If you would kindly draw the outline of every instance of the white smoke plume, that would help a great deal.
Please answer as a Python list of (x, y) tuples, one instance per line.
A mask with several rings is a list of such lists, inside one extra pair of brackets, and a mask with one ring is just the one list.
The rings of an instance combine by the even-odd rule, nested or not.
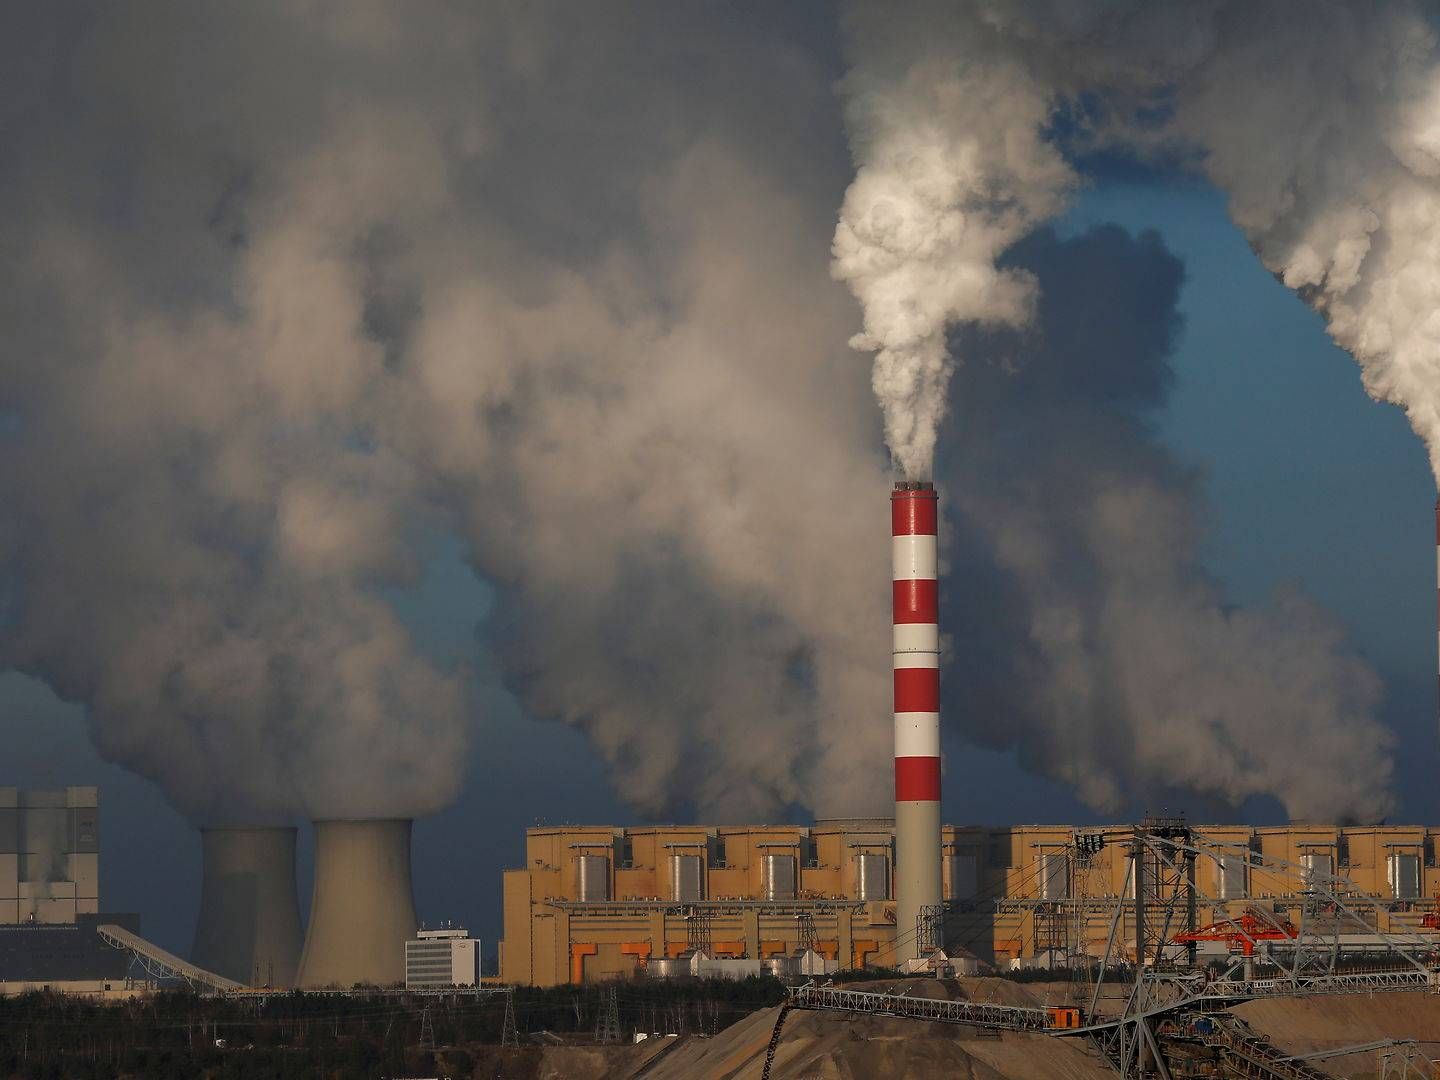
[(1130, 0), (1078, 5), (1060, 0), (972, 0), (968, 2), (851, 6), (847, 28), (854, 67), (843, 83), (857, 171), (844, 203), (834, 245), (834, 272), (849, 283), (863, 307), (864, 331), (853, 343), (876, 353), (875, 380), (895, 461), (909, 475), (927, 474), (951, 359), (942, 342), (945, 327), (959, 322), (1024, 326), (1033, 308), (1033, 284), (1022, 274), (997, 270), (996, 258), (1020, 235), (1060, 210), (1078, 178), (1050, 136), (1061, 114), (1081, 115), (1094, 142), (1185, 158), (1230, 196), (1230, 211), (1267, 267), (1324, 315), (1332, 337), (1359, 360), (1368, 392), (1404, 408), (1440, 475), (1440, 72), (1435, 8), (1415, 0), (1379, 5), (1339, 0), (1298, 10), (1282, 0), (1206, 0), (1181, 6)]
[(845, 78), (846, 117), (858, 166), (845, 199), (833, 244), (835, 277), (848, 282), (863, 306), (864, 331), (851, 340), (856, 348), (875, 352), (874, 389), (884, 410), (886, 437), (898, 467), (910, 478), (927, 478), (932, 466), (937, 427), (944, 413), (952, 360), (945, 341), (946, 328), (957, 322), (1015, 326), (1028, 322), (1033, 306), (1033, 284), (1026, 274), (997, 268), (998, 257), (1039, 222), (1059, 211), (1073, 176), (1058, 152), (1041, 137), (1050, 109), (1042, 88), (1020, 63), (980, 61), (984, 43), (956, 32), (956, 19), (931, 20), (922, 7), (893, 18), (879, 8), (854, 15), (851, 30), (862, 60)]
[[(1301, 19), (1288, 3), (1216, 0), (1180, 6), (1125, 0), (1080, 6), (1053, 0), (974, 0), (968, 3), (852, 4), (846, 23), (852, 66), (843, 86), (856, 170), (835, 235), (833, 269), (861, 301), (865, 329), (851, 343), (876, 353), (875, 378), (893, 459), (907, 476), (929, 476), (953, 363), (993, 363), (996, 331), (1032, 334), (1008, 345), (1009, 387), (975, 402), (983, 371), (957, 387), (950, 458), (940, 463), (982, 558), (1008, 582), (1005, 604), (973, 614), (986, 663), (965, 652), (950, 668), (951, 696), (974, 738), (1019, 747), (1033, 765), (1070, 781), (1091, 804), (1114, 810), (1130, 793), (1168, 783), (1235, 801), (1267, 790), (1296, 815), (1378, 817), (1391, 808), (1389, 736), (1374, 720), (1379, 680), (1346, 650), (1340, 629), (1301, 597), (1278, 597), (1272, 609), (1230, 612), (1197, 563), (1197, 496), (1152, 442), (1134, 407), (1106, 403), (1107, 342), (1076, 346), (1071, 327), (1041, 327), (1036, 279), (1023, 262), (1005, 258), (1017, 240), (1060, 211), (1081, 179), (1065, 150), (1116, 149), (1196, 169), (1230, 195), (1231, 212), (1265, 264), (1325, 316), (1332, 337), (1358, 359), (1370, 394), (1402, 405), (1436, 461), (1440, 450), (1440, 294), (1440, 91), (1435, 12), (1417, 3), (1314, 5)], [(1026, 383), (1049, 362), (1075, 365), (1069, 395), (1038, 405)], [(1109, 300), (1103, 290), (1091, 298), (1091, 319)]]
[[(452, 798), (476, 735), (463, 676), (424, 657), (386, 597), (415, 580), (426, 535), (453, 530), (500, 600), (479, 641), (531, 714), (582, 728), (626, 798), (643, 811), (758, 818), (793, 812), (876, 813), (889, 800), (886, 466), (870, 380), (847, 348), (854, 305), (827, 265), (860, 296), (894, 460), (916, 477), (929, 473), (951, 357), (993, 358), (994, 342), (947, 340), (954, 324), (1027, 329), (1043, 312), (1038, 266), (1004, 261), (1005, 252), (1063, 205), (1076, 174), (1045, 131), (1056, 106), (1082, 82), (1143, 103), (1171, 69), (1210, 70), (1218, 8), (1195, 7), (1196, 37), (1116, 3), (1096, 28), (1056, 7), (1052, 23), (999, 3), (854, 13), (847, 113), (861, 165), (837, 233), (833, 210), (849, 178), (831, 68), (803, 40), (814, 28), (783, 5), (638, 7), (411, 5), (280, 3), (39, 6), (0, 40), (0, 314), (0, 659), (86, 705), (102, 753), (151, 777), (195, 816), (420, 814)], [(1206, 656), (1174, 674), (1207, 708), (1207, 742), (1150, 744), (1155, 755), (1226, 750), (1179, 782), (1224, 800), (1267, 789), (1299, 813), (1375, 814), (1384, 775), (1337, 773), (1347, 736), (1373, 733), (1374, 682), (1323, 617), (1232, 616), (1197, 573), (1193, 552), (1114, 588), (1072, 590), (1082, 614), (1162, 583), (1190, 604), (1144, 611), (1173, 654)], [(1089, 788), (1056, 751), (1070, 729), (1109, 738), (1171, 709), (1137, 681), (1112, 727), (1067, 729), (1068, 713), (979, 680), (952, 713), (975, 733), (985, 690), (1028, 761), (1104, 805), (1153, 783), (1155, 764), (1122, 760)], [(1001, 583), (1037, 596), (1064, 560), (1018, 564), (1011, 506), (1034, 505), (955, 475), (957, 531), (980, 539)], [(1280, 750), (1243, 751), (1246, 723), (1302, 676), (1332, 745), (1303, 785), (1279, 768)], [(1074, 688), (1101, 672), (1135, 675), (1135, 621), (1028, 670), (1038, 681), (1064, 666)], [(1198, 89), (1157, 131), (1117, 109), (1086, 134), (1168, 151), (1203, 126)], [(1124, 76), (1121, 46), (1096, 50), (1108, 65), (1065, 76), (1076, 38), (1126, 41), (1136, 20), (1167, 46), (1154, 67)], [(1029, 660), (1033, 626), (981, 605), (946, 624), (962, 636), (988, 617), (994, 647)], [(1135, 469), (1154, 446), (1130, 439), (1086, 475)], [(1155, 505), (1194, 509), (1172, 475), (1144, 471)], [(1144, 542), (1099, 500), (1113, 545)], [(1063, 643), (1069, 625), (1059, 613), (1036, 616)], [(1277, 639), (1259, 664), (1250, 643)]]

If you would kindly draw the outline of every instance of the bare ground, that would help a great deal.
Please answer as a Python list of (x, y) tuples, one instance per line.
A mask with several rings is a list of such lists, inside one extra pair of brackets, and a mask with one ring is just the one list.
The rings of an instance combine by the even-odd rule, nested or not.
[[(1283, 999), (1249, 1002), (1232, 1010), (1279, 1047), (1294, 1055), (1337, 1048), (1390, 1038), (1419, 1040), (1421, 1051), (1431, 1058), (1440, 1058), (1440, 995), (1422, 992), (1325, 995), (1301, 999)], [(1315, 1063), (1325, 1071), (1354, 1080), (1376, 1076), (1380, 1072), (1376, 1050)]]
[[(796, 1010), (787, 1015), (771, 1076), (776, 1080), (921, 1080), (934, 1076), (964, 1080), (1111, 1080), (1114, 1074), (1083, 1040), (1015, 1033), (986, 1033), (967, 1027), (894, 1018)], [(476, 1061), (475, 1077), (505, 1077), (509, 1080), (758, 1080), (779, 1009), (769, 1008), (752, 1014), (712, 1038), (696, 1036), (654, 1038), (628, 1046), (529, 1047), (503, 1053), (497, 1049)], [(1373, 995), (1339, 995), (1247, 1003), (1234, 1011), (1277, 1045), (1293, 1054), (1335, 1048), (1387, 1038), (1415, 1038), (1431, 1057), (1440, 1057), (1440, 994), (1384, 993)], [(853, 984), (857, 988), (1022, 1005), (1064, 1001), (1068, 996), (1066, 984), (1017, 984), (1006, 980), (977, 978), (946, 984), (927, 979)], [(1376, 1051), (1321, 1062), (1320, 1067), (1338, 1077), (1364, 1080), (1379, 1075)]]

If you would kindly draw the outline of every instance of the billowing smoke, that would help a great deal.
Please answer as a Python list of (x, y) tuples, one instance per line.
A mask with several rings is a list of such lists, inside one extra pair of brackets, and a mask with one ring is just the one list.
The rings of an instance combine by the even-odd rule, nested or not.
[(1022, 63), (983, 56), (987, 43), (966, 34), (965, 21), (919, 4), (908, 9), (860, 8), (851, 14), (850, 34), (858, 62), (844, 79), (845, 113), (858, 170), (844, 200), (833, 245), (835, 277), (848, 282), (863, 307), (864, 330), (850, 342), (857, 348), (875, 352), (874, 389), (883, 407), (886, 437), (897, 465), (910, 478), (927, 478), (932, 467), (938, 425), (945, 412), (952, 359), (944, 338), (954, 322), (1018, 326), (1029, 322), (1034, 304), (1033, 282), (1025, 273), (998, 267), (998, 258), (1018, 239), (1061, 209), (1074, 177), (1058, 151), (1042, 137), (1051, 110), (1044, 89)]
[[(638, 808), (741, 817), (882, 810), (889, 787), (886, 465), (869, 376), (847, 348), (858, 294), (894, 460), (923, 476), (942, 427), (951, 357), (968, 361), (944, 446), (955, 498), (949, 595), (977, 597), (947, 623), (963, 639), (991, 618), (990, 651), (1023, 669), (1027, 684), (950, 670), (951, 715), (974, 734), (995, 722), (1026, 760), (1108, 807), (1162, 772), (1154, 756), (1220, 748), (1213, 772), (1180, 771), (1180, 783), (1225, 800), (1268, 789), (1298, 813), (1372, 815), (1383, 808), (1384, 759), (1345, 760), (1353, 738), (1374, 734), (1374, 682), (1329, 621), (1298, 599), (1263, 612), (1230, 612), (1197, 566), (1186, 517), (1200, 514), (1193, 486), (1143, 432), (1158, 391), (1116, 409), (1077, 372), (1052, 389), (1052, 412), (1091, 434), (1067, 461), (1029, 446), (1033, 491), (966, 473), (1009, 434), (970, 407), (972, 357), (1040, 375), (1055, 365), (1029, 355), (1047, 318), (1046, 260), (1005, 255), (1061, 207), (1077, 176), (1049, 129), (1083, 84), (1108, 91), (1070, 118), (1074, 146), (1122, 141), (1170, 157), (1197, 143), (1264, 253), (1309, 236), (1317, 304), (1339, 263), (1304, 223), (1327, 218), (1300, 196), (1364, 173), (1361, 157), (1321, 153), (1322, 102), (1285, 129), (1311, 170), (1251, 191), (1224, 171), (1250, 168), (1244, 147), (1224, 157), (1204, 131), (1235, 11), (1197, 4), (1181, 26), (1138, 3), (1105, 5), (1100, 16), (982, 4), (853, 14), (846, 111), (860, 166), (837, 234), (833, 212), (850, 177), (831, 69), (803, 41), (815, 28), (784, 6), (614, 9), (397, 5), (357, 3), (40, 7), (0, 39), (0, 314), (0, 659), (87, 705), (98, 747), (154, 780), (188, 813), (223, 816), (418, 814), (454, 795), (475, 729), (464, 676), (427, 658), (389, 601), (416, 578), (433, 535), (452, 531), (499, 599), (479, 645), (531, 714), (580, 727)], [(1308, 711), (1283, 718), (1325, 748), (1302, 781), (1246, 727), (1299, 685)], [(1143, 731), (1165, 738), (1091, 776), (1063, 746)], [(1350, 290), (1324, 302), (1332, 313), (1371, 294), (1378, 230)], [(1066, 466), (1079, 478), (1066, 512), (1039, 493), (1062, 494)], [(1163, 370), (1163, 340), (1136, 364)], [(986, 588), (1016, 603), (982, 606)]]
[(857, 169), (834, 240), (834, 269), (863, 303), (864, 329), (854, 344), (876, 352), (875, 379), (895, 460), (910, 475), (926, 473), (953, 355), (944, 349), (944, 329), (958, 322), (1021, 327), (1033, 318), (1033, 279), (997, 261), (1015, 239), (1060, 210), (1079, 179), (1059, 147), (1116, 147), (1191, 165), (1229, 194), (1232, 215), (1269, 269), (1324, 314), (1332, 337), (1359, 360), (1371, 395), (1401, 405), (1438, 462), (1440, 443), (1440, 96), (1436, 13), (1417, 0), (1381, 5), (1339, 2), (1310, 6), (1302, 17), (1284, 0), (1207, 0), (1179, 6), (1128, 0), (1083, 5), (1054, 0), (978, 0), (852, 7), (847, 23), (854, 65), (843, 86)]
[[(63, 696), (88, 703), (101, 752), (154, 777), (180, 806), (197, 814), (398, 813), (434, 808), (454, 791), (463, 749), (464, 696), (458, 674), (438, 670), (417, 653), (380, 587), (405, 584), (417, 571), (404, 537), (430, 515), (412, 468), (375, 437), (385, 414), (386, 354), (367, 329), (367, 251), (386, 224), (422, 214), (437, 192), (414, 183), (427, 148), (400, 120), (344, 124), (276, 169), (240, 222), (223, 202), (201, 207), (193, 175), (141, 155), (123, 227), (106, 234), (111, 211), (77, 222), (55, 191), (32, 191), (12, 212), (7, 324), (20, 330), (5, 346), (1, 393), (14, 418), (0, 489), (10, 529), (10, 591), (1, 656), (8, 665), (40, 675)], [(205, 152), (182, 147), (182, 117), (166, 116), (175, 127), (149, 131), (154, 156)], [(405, 147), (406, 176), (364, 173), (380, 146)], [(76, 152), (61, 160), (86, 173), (91, 156)], [(68, 181), (41, 174), (36, 187)]]
[[(886, 565), (885, 470), (867, 387), (844, 342), (851, 301), (828, 277), (824, 252), (846, 166), (829, 73), (796, 45), (784, 12), (748, 25), (726, 13), (430, 6), (422, 19), (393, 4), (112, 7), (36, 15), (0, 44), (7, 137), (0, 177), (0, 300), (8, 333), (0, 351), (0, 659), (88, 706), (96, 743), (107, 756), (153, 777), (185, 811), (224, 818), (409, 814), (439, 807), (456, 792), (473, 732), (461, 673), (438, 667), (420, 651), (387, 599), (415, 580), (429, 536), (453, 529), (500, 599), (482, 642), (532, 713), (582, 726), (632, 802), (651, 811), (688, 804), (732, 816), (780, 814), (793, 805), (881, 810), (887, 759), (885, 577), (854, 568)], [(833, 120), (809, 136), (817, 108)]]
[[(941, 478), (952, 477), (971, 557), (1000, 574), (972, 587), (994, 605), (951, 615), (971, 643), (949, 667), (951, 696), (973, 737), (1002, 746), (1018, 742), (1027, 761), (1071, 782), (1091, 804), (1115, 809), (1127, 793), (1168, 782), (1236, 801), (1269, 790), (1294, 814), (1376, 817), (1390, 808), (1388, 739), (1373, 719), (1379, 682), (1345, 647), (1339, 627), (1297, 594), (1257, 611), (1229, 611), (1196, 561), (1201, 512), (1193, 484), (1149, 436), (1145, 414), (1163, 402), (1165, 342), (1152, 342), (1125, 361), (1126, 328), (1145, 310), (1097, 316), (1116, 301), (1104, 240), (1091, 244), (1098, 264), (1055, 283), (1089, 298), (1073, 324), (1043, 309), (1036, 268), (1014, 244), (1060, 210), (1081, 178), (1071, 159), (1094, 150), (1123, 151), (1201, 172), (1231, 196), (1231, 213), (1267, 266), (1325, 315), (1332, 336), (1359, 359), (1371, 395), (1401, 404), (1438, 459), (1440, 363), (1440, 80), (1434, 15), (1417, 3), (1317, 5), (1299, 19), (1293, 4), (1214, 1), (1178, 6), (1126, 0), (1083, 6), (1053, 0), (980, 0), (962, 4), (852, 5), (846, 22), (853, 65), (843, 84), (856, 169), (834, 238), (834, 271), (861, 300), (865, 329), (851, 344), (876, 353), (874, 379), (895, 464), (908, 476), (930, 476), (938, 428), (948, 407), (955, 411)], [(955, 363), (975, 366), (947, 396)]]

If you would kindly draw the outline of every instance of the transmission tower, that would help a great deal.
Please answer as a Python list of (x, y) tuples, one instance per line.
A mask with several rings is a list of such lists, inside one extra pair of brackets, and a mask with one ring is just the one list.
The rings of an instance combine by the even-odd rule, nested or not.
[(620, 1041), (621, 1035), (618, 1012), (618, 1000), (616, 988), (612, 986), (607, 989), (597, 1023), (595, 1038), (599, 1043), (615, 1043)]
[(430, 1010), (427, 1005), (422, 1011), (419, 1041), (420, 1048), (434, 1050), (436, 1045), (432, 1019), (430, 1014)]

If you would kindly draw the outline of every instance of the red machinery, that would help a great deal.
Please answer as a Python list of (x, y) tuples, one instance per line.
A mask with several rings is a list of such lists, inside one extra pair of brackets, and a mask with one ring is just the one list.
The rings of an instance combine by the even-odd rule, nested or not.
[(1436, 910), (1423, 915), (1421, 921), (1421, 927), (1428, 929), (1440, 929), (1440, 894), (1435, 897)]
[(1236, 918), (1228, 919), (1188, 932), (1179, 933), (1172, 940), (1179, 944), (1203, 941), (1225, 941), (1231, 952), (1250, 957), (1254, 956), (1255, 942), (1260, 941), (1293, 940), (1298, 937), (1298, 932), (1288, 919), (1281, 917), (1267, 917), (1249, 909)]

